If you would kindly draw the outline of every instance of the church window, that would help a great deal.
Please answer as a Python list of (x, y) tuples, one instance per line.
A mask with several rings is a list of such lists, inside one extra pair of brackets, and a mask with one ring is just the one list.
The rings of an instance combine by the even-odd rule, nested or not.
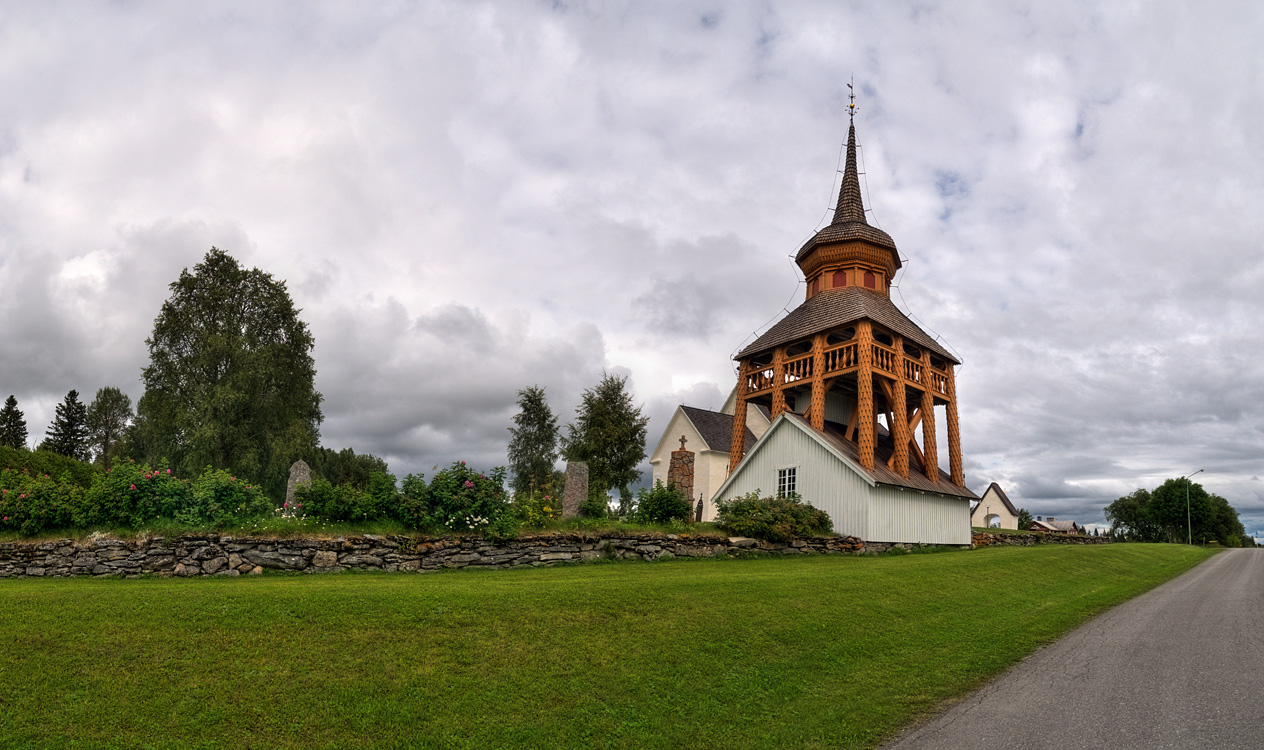
[(783, 497), (796, 492), (797, 467), (788, 467), (786, 468), (778, 469), (777, 488), (777, 497)]
[(876, 288), (876, 277), (874, 273), (870, 271), (865, 271), (863, 278), (865, 287), (872, 289)]
[(818, 276), (812, 280), (810, 287), (809, 296), (813, 296), (818, 293), (820, 286), (821, 280), (819, 276)]
[(846, 271), (835, 271), (832, 277), (832, 287), (835, 288), (845, 287), (847, 283)]

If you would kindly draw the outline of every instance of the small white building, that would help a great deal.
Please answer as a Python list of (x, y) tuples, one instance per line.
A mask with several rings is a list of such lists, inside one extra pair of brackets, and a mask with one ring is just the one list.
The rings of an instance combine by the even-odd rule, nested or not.
[(971, 517), (971, 525), (975, 527), (989, 528), (1018, 529), (1018, 512), (999, 485), (993, 481), (984, 493), (972, 512)]
[(765, 435), (751, 447), (734, 471), (719, 487), (716, 496), (727, 500), (756, 490), (763, 496), (795, 492), (805, 501), (829, 514), (837, 534), (856, 536), (870, 542), (964, 545), (971, 544), (970, 507), (976, 496), (969, 490), (953, 483), (941, 469), (938, 483), (915, 471), (904, 477), (887, 467), (887, 456), (880, 455), (872, 472), (859, 464), (856, 443), (845, 439), (841, 425), (827, 421), (824, 430), (816, 430), (802, 415), (787, 411), (773, 421)]
[[(680, 448), (679, 439), (683, 436), (686, 440), (685, 449), (695, 453), (694, 468), (693, 503), (703, 499), (703, 521), (714, 521), (716, 509), (712, 501), (714, 494), (727, 477), (733, 428), (733, 409), (734, 398), (731, 394), (720, 412), (682, 405), (678, 406), (651, 455), (653, 481), (667, 483), (672, 451)], [(746, 442), (752, 444), (767, 431), (770, 422), (764, 409), (747, 409)]]

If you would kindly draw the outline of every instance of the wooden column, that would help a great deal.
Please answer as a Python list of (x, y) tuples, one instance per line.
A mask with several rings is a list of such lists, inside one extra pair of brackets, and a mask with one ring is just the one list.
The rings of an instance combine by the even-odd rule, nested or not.
[(859, 428), (858, 443), (859, 461), (862, 467), (871, 471), (875, 468), (874, 453), (876, 439), (873, 382), (873, 342), (870, 322), (866, 320), (857, 321), (858, 360), (857, 379), (857, 410), (859, 414)]
[(936, 438), (936, 427), (930, 358), (929, 351), (923, 349), (922, 356), (923, 376), (922, 380), (923, 388), (921, 400), (921, 409), (922, 417), (921, 422), (923, 441), (923, 462), (924, 472), (928, 479), (935, 483), (939, 482), (939, 475)]
[(897, 335), (894, 340), (895, 358), (895, 381), (893, 385), (892, 422), (892, 434), (894, 449), (894, 470), (901, 476), (907, 478), (909, 473), (909, 442), (911, 438), (908, 422), (904, 368), (903, 340)]
[(746, 392), (749, 372), (748, 361), (742, 361), (739, 366), (738, 382), (735, 398), (735, 410), (731, 442), (729, 470), (730, 474), (742, 459), (745, 451), (745, 435), (747, 408)]
[(824, 351), (826, 342), (826, 333), (817, 333), (814, 338), (813, 346), (812, 387), (810, 423), (813, 428), (821, 431), (824, 427), (826, 402), (825, 359)]
[(784, 347), (779, 347), (775, 350), (772, 364), (773, 374), (773, 388), (771, 410), (771, 420), (775, 420), (787, 409), (784, 390), (785, 385), (784, 362)]
[(964, 477), (962, 463), (955, 386), (955, 368), (951, 363), (947, 363), (946, 368), (948, 397), (946, 411), (949, 448), (950, 476), (952, 483), (964, 488)]

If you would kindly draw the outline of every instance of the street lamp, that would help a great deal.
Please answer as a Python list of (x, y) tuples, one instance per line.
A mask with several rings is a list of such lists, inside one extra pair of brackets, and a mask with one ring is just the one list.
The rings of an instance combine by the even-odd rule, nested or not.
[(1192, 483), (1188, 481), (1190, 477), (1194, 476), (1198, 473), (1202, 473), (1205, 469), (1200, 469), (1183, 477), (1187, 482), (1186, 486), (1187, 512), (1187, 543), (1192, 545), (1192, 525), (1190, 513), (1189, 488)]

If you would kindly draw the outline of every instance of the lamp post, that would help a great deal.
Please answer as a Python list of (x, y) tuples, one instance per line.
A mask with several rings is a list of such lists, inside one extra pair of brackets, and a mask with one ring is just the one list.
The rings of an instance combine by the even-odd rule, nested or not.
[(1205, 469), (1200, 469), (1187, 475), (1183, 478), (1187, 480), (1186, 488), (1187, 510), (1187, 543), (1192, 545), (1192, 524), (1190, 512), (1190, 508), (1189, 489), (1191, 482), (1188, 481), (1190, 478), (1198, 473), (1202, 473)]

